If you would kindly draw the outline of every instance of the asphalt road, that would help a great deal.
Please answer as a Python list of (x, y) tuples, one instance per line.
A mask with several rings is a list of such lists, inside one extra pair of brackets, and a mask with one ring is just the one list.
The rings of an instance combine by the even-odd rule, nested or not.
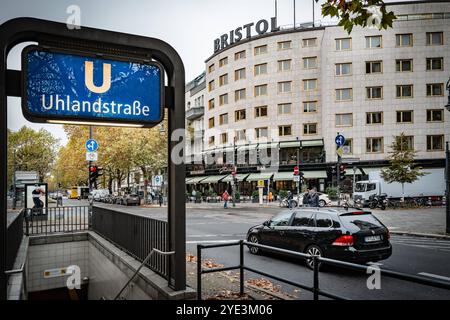
[[(208, 209), (192, 208), (187, 210), (187, 252), (196, 255), (196, 244), (201, 243), (211, 243), (217, 244), (245, 238), (247, 230), (252, 226), (263, 222), (279, 211), (279, 208), (218, 209)], [(320, 272), (320, 285), (322, 289), (352, 299), (450, 299), (450, 291), (423, 286), (385, 277), (381, 278), (381, 289), (368, 290), (367, 285), (368, 274), (330, 266)], [(382, 268), (430, 278), (450, 281), (450, 241), (428, 238), (394, 235), (391, 239), (393, 247), (393, 255), (388, 259), (380, 262)], [(269, 255), (251, 255), (246, 248), (244, 259), (248, 266), (297, 282), (312, 286), (312, 272), (304, 266), (304, 262), (279, 256)], [(211, 258), (217, 263), (227, 266), (238, 265), (239, 251), (238, 246), (204, 250), (202, 254), (203, 258)], [(148, 208), (116, 206), (129, 212), (143, 214), (156, 218), (165, 218), (167, 208)], [(311, 299), (312, 295), (304, 290), (294, 291), (296, 288), (279, 283), (283, 292), (293, 295), (301, 299)], [(246, 279), (262, 277), (246, 271)]]

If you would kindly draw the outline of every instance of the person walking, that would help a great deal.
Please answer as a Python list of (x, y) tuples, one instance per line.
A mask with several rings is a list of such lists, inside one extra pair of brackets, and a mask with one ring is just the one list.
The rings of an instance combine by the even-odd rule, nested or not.
[(311, 190), (309, 198), (309, 206), (312, 207), (319, 207), (319, 196), (317, 192), (317, 189), (315, 187)]
[(310, 206), (309, 205), (310, 191), (311, 190), (307, 189), (303, 196), (302, 203), (304, 207)]
[(225, 190), (222, 196), (222, 198), (224, 202), (224, 209), (227, 209), (228, 205), (229, 198), (229, 194), (227, 190)]
[(288, 208), (290, 209), (292, 208), (293, 198), (293, 193), (290, 191), (288, 191), (288, 199), (287, 197), (288, 204)]

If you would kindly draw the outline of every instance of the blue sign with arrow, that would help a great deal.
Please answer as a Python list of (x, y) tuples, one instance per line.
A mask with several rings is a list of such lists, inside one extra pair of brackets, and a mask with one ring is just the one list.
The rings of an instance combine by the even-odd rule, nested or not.
[(85, 143), (86, 149), (90, 152), (94, 152), (98, 150), (98, 145), (97, 141), (93, 139), (89, 139), (88, 141), (87, 139), (86, 145)]
[(162, 109), (163, 83), (164, 74), (160, 65), (151, 61), (139, 61), (135, 59), (116, 58), (86, 53), (68, 53), (62, 50), (46, 49), (36, 46), (30, 46), (23, 50), (22, 58), (24, 78), (22, 108), (25, 117), (29, 120), (35, 122), (58, 122), (62, 123), (71, 122), (100, 122), (130, 124), (130, 126), (142, 126), (151, 127), (162, 121), (164, 113)]
[(343, 135), (339, 134), (338, 134), (335, 139), (335, 142), (338, 147), (340, 147), (344, 145), (345, 141), (345, 137)]

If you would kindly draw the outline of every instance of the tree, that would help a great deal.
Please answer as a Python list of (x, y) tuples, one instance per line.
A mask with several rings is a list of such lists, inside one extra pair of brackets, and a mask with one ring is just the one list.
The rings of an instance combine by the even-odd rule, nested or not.
[(57, 149), (59, 145), (59, 140), (54, 137), (51, 133), (44, 129), (36, 130), (23, 126), (20, 130), (14, 132), (8, 129), (8, 181), (12, 181), (12, 175), (14, 164), (13, 154), (15, 150), (15, 158), (16, 170), (31, 171), (38, 171), (40, 181), (44, 181), (46, 177), (51, 171), (57, 153)]
[(392, 183), (394, 182), (401, 183), (402, 187), (402, 196), (404, 193), (404, 183), (413, 183), (426, 173), (421, 172), (421, 168), (414, 163), (415, 155), (418, 153), (408, 144), (408, 140), (403, 132), (398, 136), (394, 137), (394, 141), (390, 147), (393, 150), (388, 153), (390, 154), (388, 158), (391, 166), (381, 171), (381, 177), (388, 183)]
[(354, 26), (369, 27), (375, 27), (381, 30), (391, 27), (393, 22), (396, 18), (395, 14), (391, 11), (387, 13), (386, 6), (383, 0), (327, 0), (322, 6), (322, 14), (324, 17), (328, 16), (332, 18), (336, 17), (340, 19), (338, 25), (343, 27), (350, 34)]

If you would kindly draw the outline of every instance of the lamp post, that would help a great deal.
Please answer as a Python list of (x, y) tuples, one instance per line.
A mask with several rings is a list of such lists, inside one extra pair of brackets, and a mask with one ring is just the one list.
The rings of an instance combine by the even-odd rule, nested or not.
[(319, 0), (312, 0), (313, 17), (313, 27), (315, 27), (315, 3), (318, 3)]
[(232, 206), (235, 207), (236, 205), (235, 197), (236, 181), (236, 140), (237, 140), (236, 136), (234, 136), (233, 141), (233, 167), (232, 172), (234, 172), (234, 174), (232, 174)]
[[(445, 150), (446, 160), (445, 172), (446, 182), (446, 191), (445, 195), (446, 199), (446, 233), (450, 233), (450, 202), (449, 204), (450, 196), (450, 154), (449, 143), (447, 140), (446, 145), (446, 152)], [(450, 77), (448, 81), (447, 80), (446, 88), (448, 92), (448, 101), (446, 106), (445, 107), (449, 112), (450, 110)]]

